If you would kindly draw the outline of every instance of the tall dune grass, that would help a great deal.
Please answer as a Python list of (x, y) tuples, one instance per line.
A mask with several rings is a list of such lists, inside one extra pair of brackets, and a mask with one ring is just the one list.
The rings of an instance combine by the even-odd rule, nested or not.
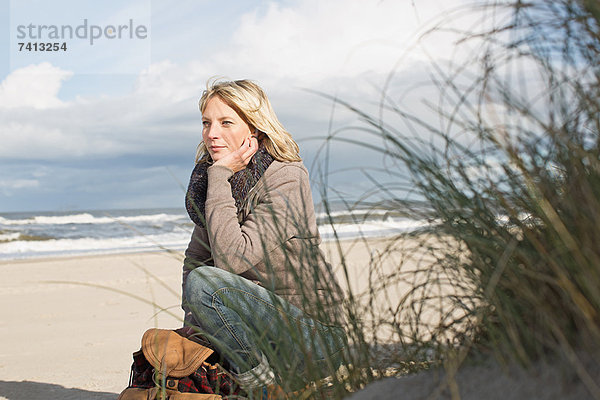
[[(420, 38), (425, 43), (432, 35), (443, 33), (453, 20), (471, 12), (478, 22), (462, 32), (455, 27), (446, 31), (457, 38), (456, 47), (471, 56), (446, 63), (432, 61), (431, 85), (439, 97), (426, 103), (436, 119), (424, 119), (405, 109), (392, 89), (384, 89), (378, 114), (368, 114), (357, 105), (332, 97), (335, 103), (352, 111), (362, 122), (362, 127), (335, 131), (329, 137), (331, 147), (340, 141), (375, 151), (398, 169), (390, 172), (391, 182), (404, 189), (396, 190), (387, 182), (375, 180), (373, 190), (358, 203), (376, 205), (430, 220), (429, 232), (397, 237), (366, 266), (375, 275), (384, 260), (395, 267), (380, 275), (368, 292), (349, 294), (348, 313), (354, 320), (350, 334), (361, 356), (350, 361), (365, 368), (377, 365), (383, 358), (372, 349), (382, 348), (374, 333), (386, 326), (391, 329), (390, 337), (399, 347), (387, 347), (387, 366), (404, 366), (398, 371), (423, 367), (431, 354), (457, 366), (468, 354), (493, 352), (500, 360), (528, 365), (541, 357), (554, 357), (573, 368), (592, 394), (600, 399), (600, 388), (578, 357), (587, 352), (599, 364), (600, 320), (600, 86), (600, 8), (597, 1), (487, 1), (457, 10)], [(412, 284), (388, 310), (374, 312), (369, 306), (382, 289), (391, 288), (402, 282)], [(374, 377), (372, 371), (352, 380), (350, 385), (358, 387)], [(395, 87), (393, 74), (386, 87)], [(341, 254), (341, 265), (349, 263)]]

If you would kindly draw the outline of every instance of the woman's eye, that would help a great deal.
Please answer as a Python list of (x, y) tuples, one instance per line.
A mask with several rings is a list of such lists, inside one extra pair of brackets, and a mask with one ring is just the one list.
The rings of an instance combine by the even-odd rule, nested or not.
[(202, 125), (205, 127), (207, 127), (211, 124), (207, 121), (202, 121)]
[(234, 122), (230, 121), (223, 121), (222, 124), (225, 125), (230, 125)]

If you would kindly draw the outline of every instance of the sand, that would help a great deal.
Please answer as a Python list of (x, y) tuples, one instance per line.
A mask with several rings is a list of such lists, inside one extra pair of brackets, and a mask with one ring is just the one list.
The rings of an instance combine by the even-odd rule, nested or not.
[[(113, 399), (128, 383), (132, 352), (139, 350), (141, 335), (150, 327), (175, 328), (181, 326), (180, 298), (182, 254), (155, 253), (143, 253), (10, 261), (0, 263), (0, 310), (0, 399)], [(346, 281), (344, 271), (337, 267), (336, 272), (343, 282), (352, 282), (354, 293), (363, 291), (372, 250), (385, 246), (385, 241), (375, 240), (370, 242), (372, 248), (346, 241), (342, 242), (342, 253), (348, 257), (350, 279)], [(339, 265), (339, 252), (331, 241), (322, 247), (334, 265)]]
[[(113, 399), (127, 386), (133, 351), (139, 350), (141, 335), (150, 327), (175, 328), (181, 326), (180, 296), (182, 253), (141, 253), (0, 262), (0, 400), (76, 399), (80, 400)], [(416, 242), (404, 240), (394, 252), (386, 251), (389, 241), (378, 239), (365, 242), (341, 241), (339, 250), (334, 241), (322, 245), (346, 291), (351, 291), (362, 303), (360, 310), (364, 319), (388, 317), (389, 310), (395, 310), (418, 280), (389, 279), (396, 273), (414, 270), (418, 265), (431, 272), (436, 260), (423, 259), (415, 250)], [(533, 375), (503, 376), (500, 367), (461, 369), (457, 381), (464, 399), (497, 398), (527, 399), (532, 398), (588, 398), (582, 397), (564, 397), (566, 391), (582, 396), (582, 386), (562, 385), (561, 373), (543, 368)], [(370, 399), (427, 399), (437, 386), (436, 379), (443, 371), (380, 381), (351, 396), (353, 400)], [(423, 314), (417, 323), (425, 336), (432, 333), (428, 326), (434, 326), (438, 313), (447, 311), (436, 302), (436, 307)], [(392, 331), (377, 330), (372, 336), (383, 342), (397, 340)], [(390, 255), (373, 274), (368, 265), (382, 254)], [(372, 296), (364, 295), (375, 281), (379, 285)], [(414, 329), (409, 321), (401, 321), (401, 329)], [(507, 398), (501, 390), (507, 387), (516, 390)], [(347, 269), (340, 268), (340, 254), (344, 254)], [(447, 391), (438, 398), (450, 398)], [(451, 291), (450, 286), (440, 290)], [(543, 380), (535, 380), (541, 375)]]
[[(574, 369), (566, 367), (564, 363), (545, 361), (539, 361), (526, 370), (516, 365), (500, 365), (490, 359), (481, 364), (462, 366), (454, 376), (450, 377), (443, 369), (433, 370), (396, 378), (387, 378), (371, 383), (364, 389), (347, 397), (347, 400), (469, 400), (591, 400), (596, 399), (578, 377)], [(597, 362), (598, 355), (580, 354), (583, 365), (596, 383), (600, 382), (600, 369)]]
[[(0, 395), (8, 399), (113, 399), (127, 385), (132, 352), (139, 348), (141, 335), (148, 327), (179, 327), (180, 259), (166, 253), (134, 254), (64, 258), (0, 263), (0, 305), (1, 309), (0, 334)], [(131, 296), (139, 296), (169, 310), (173, 315), (160, 311), (159, 307), (137, 299)]]

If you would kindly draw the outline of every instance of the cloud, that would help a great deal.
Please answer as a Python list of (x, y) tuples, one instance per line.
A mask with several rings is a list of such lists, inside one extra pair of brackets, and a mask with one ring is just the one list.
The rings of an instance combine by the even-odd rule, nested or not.
[(155, 98), (161, 101), (177, 102), (200, 96), (199, 95), (206, 85), (204, 81), (209, 73), (206, 67), (197, 62), (189, 62), (182, 65), (178, 65), (169, 60), (164, 60), (153, 64), (141, 71), (136, 80), (131, 96), (147, 98)]
[[(9, 89), (2, 92), (0, 111), (0, 157), (25, 160), (58, 160), (62, 161), (101, 158), (113, 158), (128, 154), (142, 154), (150, 156), (181, 151), (185, 143), (189, 143), (191, 159), (195, 140), (190, 140), (199, 130), (199, 118), (196, 124), (189, 122), (198, 111), (193, 94), (199, 88), (191, 88), (187, 80), (177, 80), (182, 75), (172, 63), (163, 62), (140, 74), (138, 87), (125, 95), (110, 97), (77, 97), (74, 101), (64, 102), (57, 98), (61, 82), (69, 73), (47, 64), (32, 65), (16, 70), (6, 78), (0, 87)], [(40, 71), (53, 72), (46, 77), (38, 79)]]
[(5, 196), (12, 196), (15, 192), (19, 192), (23, 189), (27, 189), (36, 188), (40, 186), (40, 182), (35, 179), (30, 179), (11, 178), (7, 179), (0, 179), (0, 192)]
[(408, 7), (400, 2), (353, 0), (335, 0), (329, 1), (307, 0), (284, 4), (271, 3), (264, 14), (258, 10), (242, 16), (237, 30), (233, 33), (232, 43), (213, 57), (212, 63), (217, 67), (234, 75), (243, 74), (260, 77), (261, 81), (278, 81), (286, 79), (303, 84), (319, 82), (332, 77), (348, 77), (370, 71), (387, 73), (397, 58), (397, 49), (410, 34), (414, 26), (406, 12)]
[(58, 99), (57, 95), (63, 81), (71, 77), (73, 73), (59, 68), (52, 65), (48, 62), (44, 62), (36, 65), (30, 65), (26, 67), (18, 69), (8, 75), (0, 85), (0, 108), (11, 109), (21, 107), (30, 107), (36, 109), (45, 109), (63, 107), (67, 104)]
[[(283, 3), (274, 3), (241, 16), (228, 41), (224, 41), (192, 61), (181, 63), (166, 59), (154, 63), (140, 72), (130, 92), (118, 96), (78, 97), (68, 102), (61, 101), (58, 96), (62, 82), (73, 74), (47, 63), (27, 66), (11, 73), (0, 85), (0, 133), (3, 143), (0, 156), (19, 159), (57, 160), (107, 158), (142, 154), (153, 160), (164, 154), (189, 155), (191, 159), (201, 132), (197, 102), (208, 78), (217, 74), (233, 78), (250, 77), (262, 84), (271, 98), (276, 110), (286, 125), (292, 125), (299, 138), (325, 132), (331, 113), (331, 101), (306, 92), (302, 88), (317, 89), (356, 104), (363, 104), (369, 99), (375, 102), (387, 75), (411, 41), (424, 9), (429, 13), (438, 13), (440, 1), (423, 0), (419, 9), (407, 2), (372, 0), (303, 0)], [(420, 59), (415, 51), (401, 68), (408, 68)], [(338, 109), (334, 115), (337, 120), (345, 120), (352, 117)], [(322, 127), (322, 132), (314, 132), (314, 127)]]
[(25, 188), (38, 187), (39, 185), (39, 181), (34, 179), (16, 179), (14, 180), (0, 180), (0, 186), (5, 187), (3, 188), (16, 189)]
[[(392, 69), (398, 71), (393, 88), (399, 93), (429, 75), (424, 66), (429, 57), (417, 44), (421, 24), (459, 0), (421, 0), (417, 2), (388, 0), (292, 0), (283, 2), (264, 2), (265, 6), (250, 8), (246, 2), (242, 8), (253, 10), (241, 15), (216, 7), (209, 14), (200, 12), (196, 2), (182, 3), (183, 9), (153, 7), (152, 54), (161, 56), (137, 75), (129, 90), (123, 89), (119, 95), (87, 95), (61, 101), (61, 87), (74, 73), (47, 63), (30, 65), (12, 72), (0, 85), (0, 157), (4, 161), (1, 170), (10, 171), (11, 178), (0, 181), (0, 189), (23, 193), (21, 197), (13, 196), (13, 209), (49, 209), (59, 207), (68, 195), (70, 203), (93, 207), (124, 206), (153, 206), (158, 192), (165, 196), (162, 205), (173, 204), (173, 179), (162, 167), (167, 164), (184, 186), (188, 179), (201, 128), (197, 103), (208, 78), (217, 75), (233, 79), (250, 78), (259, 82), (266, 90), (280, 119), (300, 143), (302, 153), (309, 166), (323, 141), (302, 141), (308, 137), (327, 135), (331, 117), (333, 130), (356, 120), (356, 115), (333, 105), (331, 100), (303, 90), (308, 89), (334, 95), (367, 111), (376, 112), (382, 86)], [(375, 163), (378, 156), (337, 144), (330, 160), (337, 170), (358, 163)], [(443, 58), (451, 51), (451, 39), (443, 35), (433, 42), (433, 56)], [(420, 99), (430, 93), (416, 88), (404, 101), (418, 108)], [(355, 170), (345, 177), (331, 177), (361, 190)], [(28, 191), (46, 194), (47, 202), (42, 205)], [(351, 130), (354, 139), (365, 133)], [(85, 82), (85, 76), (77, 76), (78, 81)], [(38, 178), (41, 186), (32, 186)]]

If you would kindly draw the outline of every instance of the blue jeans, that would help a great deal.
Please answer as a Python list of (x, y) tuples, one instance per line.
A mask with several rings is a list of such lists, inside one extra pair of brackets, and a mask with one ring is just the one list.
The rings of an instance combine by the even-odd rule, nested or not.
[(301, 310), (265, 288), (249, 280), (216, 267), (199, 267), (189, 273), (184, 289), (184, 302), (192, 311), (196, 325), (200, 331), (227, 360), (237, 374), (246, 380), (246, 387), (256, 387), (269, 382), (269, 369), (290, 389), (296, 389), (307, 383), (333, 374), (341, 363), (343, 351), (347, 342), (344, 331), (340, 327), (326, 325), (309, 317)]

